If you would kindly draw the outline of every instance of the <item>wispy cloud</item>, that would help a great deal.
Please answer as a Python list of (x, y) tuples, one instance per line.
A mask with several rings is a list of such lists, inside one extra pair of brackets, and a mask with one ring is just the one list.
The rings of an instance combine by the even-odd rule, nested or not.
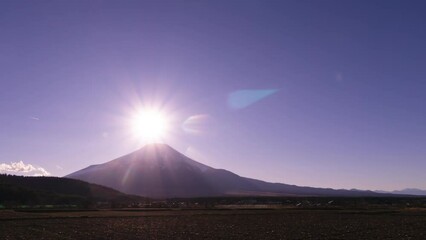
[(37, 121), (41, 120), (40, 119), (40, 118), (32, 116), (33, 117), (29, 117), (29, 119)]
[(18, 175), (35, 176), (48, 176), (51, 174), (43, 168), (38, 166), (35, 166), (30, 164), (26, 164), (22, 161), (18, 161), (20, 162), (11, 162), (10, 164), (4, 163), (0, 163), (0, 173), (14, 174)]

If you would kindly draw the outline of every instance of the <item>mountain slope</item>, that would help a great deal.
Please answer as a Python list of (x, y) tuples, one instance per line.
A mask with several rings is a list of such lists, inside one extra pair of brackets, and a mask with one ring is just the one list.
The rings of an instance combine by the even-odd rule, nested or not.
[(93, 165), (69, 175), (67, 177), (107, 186), (129, 194), (134, 194), (142, 196), (162, 198), (179, 197), (194, 197), (240, 195), (296, 196), (384, 196), (381, 194), (369, 191), (347, 190), (338, 190), (306, 187), (277, 183), (270, 183), (258, 180), (242, 177), (226, 170), (213, 168), (195, 161), (178, 152), (169, 146), (164, 144), (151, 144), (145, 146), (138, 150), (129, 154), (103, 164)]

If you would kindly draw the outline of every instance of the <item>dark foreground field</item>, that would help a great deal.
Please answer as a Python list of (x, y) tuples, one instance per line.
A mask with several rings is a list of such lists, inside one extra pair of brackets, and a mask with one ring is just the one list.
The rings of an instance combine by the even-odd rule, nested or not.
[(355, 210), (293, 210), (178, 210), (156, 211), (108, 211), (29, 213), (8, 211), (0, 211), (0, 239), (426, 239), (426, 210), (367, 210), (363, 211)]

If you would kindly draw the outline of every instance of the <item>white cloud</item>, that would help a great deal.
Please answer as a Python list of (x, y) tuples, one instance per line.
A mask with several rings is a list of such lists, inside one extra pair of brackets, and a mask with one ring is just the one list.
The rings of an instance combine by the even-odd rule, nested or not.
[(48, 176), (51, 174), (43, 168), (29, 164), (25, 164), (22, 160), (18, 162), (12, 162), (9, 164), (4, 163), (0, 163), (0, 173), (14, 174), (18, 175), (35, 176)]

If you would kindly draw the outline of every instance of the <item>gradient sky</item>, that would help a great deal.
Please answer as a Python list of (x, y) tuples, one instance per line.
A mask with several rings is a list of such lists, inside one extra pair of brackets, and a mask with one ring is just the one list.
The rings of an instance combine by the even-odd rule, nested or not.
[(224, 168), (240, 175), (269, 181), (323, 187), (391, 190), (412, 187), (426, 189), (426, 1), (271, 1), (197, 1), (37, 1), (1, 0), (0, 5), (0, 163), (22, 162), (44, 168), (54, 176), (62, 176), (90, 165), (108, 161), (137, 149), (142, 144), (130, 137), (126, 120), (140, 104), (158, 106), (170, 116), (172, 130), (165, 142), (196, 160), (216, 168)]

